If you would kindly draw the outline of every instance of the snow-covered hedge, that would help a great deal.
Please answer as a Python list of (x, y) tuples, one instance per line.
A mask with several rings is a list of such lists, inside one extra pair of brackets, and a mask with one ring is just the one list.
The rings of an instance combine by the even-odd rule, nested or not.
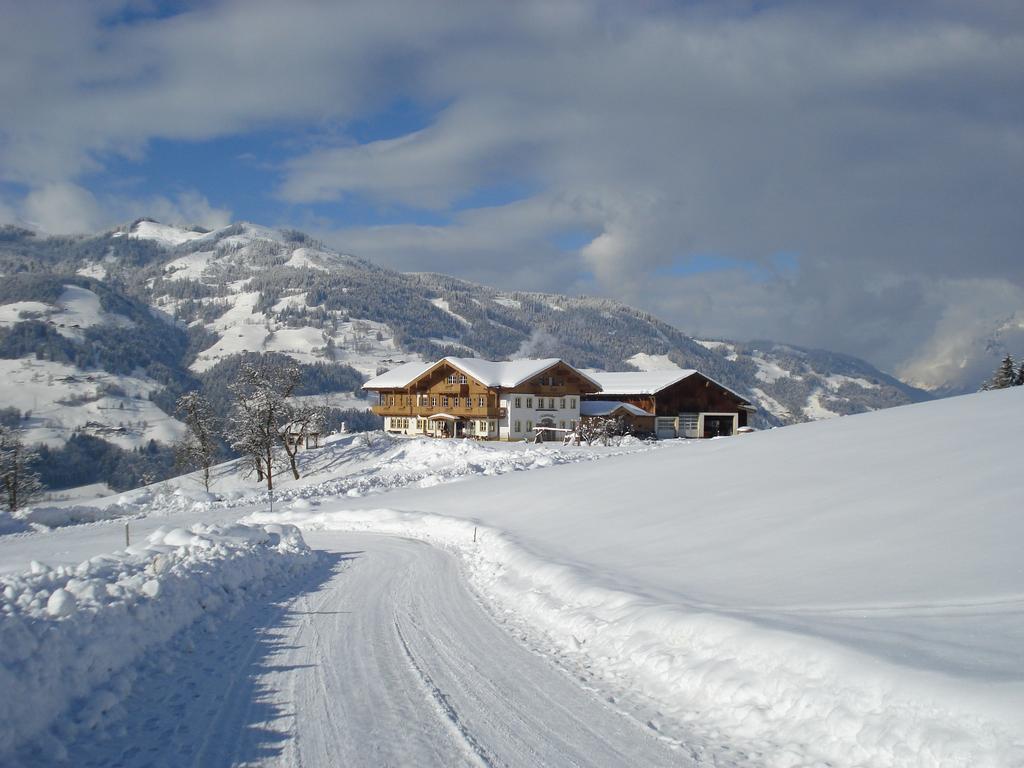
[[(91, 726), (127, 693), (126, 686), (116, 678), (119, 671), (135, 662), (148, 649), (165, 641), (205, 616), (232, 613), (250, 591), (269, 579), (280, 581), (308, 568), (316, 560), (297, 529), (291, 525), (221, 526), (195, 525), (190, 530), (166, 527), (156, 530), (145, 544), (83, 562), (79, 566), (52, 569), (33, 561), (30, 572), (0, 577), (0, 728), (0, 757), (46, 730), (74, 701), (84, 699), (62, 730)], [(60, 757), (60, 746), (56, 744), (54, 757)]]

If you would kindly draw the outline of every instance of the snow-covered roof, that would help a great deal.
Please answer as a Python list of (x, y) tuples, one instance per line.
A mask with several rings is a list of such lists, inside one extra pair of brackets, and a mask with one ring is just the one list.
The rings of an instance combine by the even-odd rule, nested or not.
[(373, 378), (364, 383), (362, 389), (399, 389), (404, 387), (410, 382), (421, 375), (432, 367), (435, 363), (414, 361), (406, 363)]
[(589, 376), (597, 381), (603, 389), (601, 394), (614, 395), (642, 394), (647, 395), (654, 394), (699, 372), (692, 369), (677, 369), (634, 372), (620, 372), (588, 371)]
[(587, 401), (585, 400), (580, 402), (580, 416), (597, 417), (608, 416), (620, 409), (624, 409), (630, 414), (636, 416), (649, 416), (653, 415), (633, 404), (616, 401)]
[[(445, 362), (488, 387), (512, 388), (556, 365), (565, 362), (558, 358), (534, 359), (524, 359), (508, 361), (491, 361), (475, 358), (446, 357), (436, 363), (409, 363), (372, 379), (363, 385), (363, 389), (385, 389), (406, 387), (429, 370), (439, 364)], [(584, 378), (596, 386), (601, 385), (590, 375), (577, 371)]]
[(738, 393), (694, 369), (680, 369), (678, 370), (661, 370), (634, 372), (611, 372), (587, 370), (587, 375), (598, 383), (602, 389), (600, 394), (617, 396), (626, 395), (653, 395), (697, 373), (735, 396), (743, 402), (749, 404), (749, 400)]
[[(460, 358), (448, 357), (444, 360), (486, 386), (493, 387), (512, 388), (556, 365), (565, 362), (558, 358), (534, 359), (524, 359), (508, 361), (490, 361), (473, 358)], [(579, 373), (596, 385), (592, 378), (581, 372)]]

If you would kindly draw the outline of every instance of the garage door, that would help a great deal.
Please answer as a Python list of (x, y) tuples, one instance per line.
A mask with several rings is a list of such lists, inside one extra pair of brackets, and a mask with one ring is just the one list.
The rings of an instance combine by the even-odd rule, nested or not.
[(673, 417), (658, 417), (656, 420), (656, 437), (659, 439), (671, 439), (677, 437), (676, 428), (676, 419)]

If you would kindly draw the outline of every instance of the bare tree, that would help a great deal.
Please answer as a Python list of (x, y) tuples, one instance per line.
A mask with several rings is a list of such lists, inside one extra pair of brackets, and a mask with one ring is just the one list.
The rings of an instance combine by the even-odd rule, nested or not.
[(239, 370), (238, 378), (230, 387), (235, 399), (227, 429), (227, 436), (233, 448), (251, 461), (259, 481), (266, 481), (268, 491), (272, 491), (275, 466), (275, 450), (287, 437), (287, 428), (293, 422), (294, 407), (290, 399), (301, 378), (300, 370), (297, 364), (260, 361), (256, 364), (244, 363)]
[(21, 432), (16, 429), (0, 426), (0, 489), (3, 495), (0, 500), (9, 511), (13, 512), (29, 503), (41, 493), (42, 487), (39, 476), (31, 467), (39, 458), (38, 453), (24, 445)]
[(297, 455), (301, 445), (305, 443), (309, 436), (320, 431), (324, 418), (324, 411), (321, 407), (310, 405), (296, 405), (291, 408), (290, 417), (280, 433), (280, 440), (288, 459), (294, 479), (299, 479), (300, 475), (297, 465)]
[(189, 469), (202, 468), (204, 487), (208, 492), (210, 485), (210, 469), (217, 459), (218, 451), (217, 435), (219, 431), (218, 421), (212, 407), (207, 399), (197, 391), (184, 393), (178, 400), (176, 408), (188, 429), (187, 435), (175, 446), (176, 460), (179, 466)]

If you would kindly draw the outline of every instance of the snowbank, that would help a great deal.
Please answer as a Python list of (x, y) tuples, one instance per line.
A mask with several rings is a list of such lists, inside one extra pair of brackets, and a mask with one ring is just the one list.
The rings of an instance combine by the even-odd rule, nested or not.
[[(61, 740), (72, 738), (77, 730), (93, 728), (106, 712), (118, 706), (130, 686), (129, 676), (119, 674), (151, 648), (201, 619), (231, 613), (250, 592), (269, 580), (281, 581), (310, 566), (315, 560), (296, 528), (285, 525), (247, 526), (196, 525), (189, 529), (163, 527), (151, 535), (146, 543), (84, 562), (75, 568), (51, 568), (33, 561), (30, 572), (0, 577), (0, 708), (0, 762), (24, 741), (41, 741), (46, 759), (63, 759)], [(49, 730), (58, 718), (60, 739)], [(75, 703), (74, 715), (61, 717)]]
[(296, 508), (273, 518), (307, 527), (390, 532), (429, 539), (462, 552), (474, 586), (499, 609), (538, 629), (579, 670), (595, 673), (604, 688), (646, 696), (664, 716), (658, 730), (739, 750), (755, 764), (775, 766), (1024, 766), (1024, 571), (1020, 567), (1024, 520), (1018, 512), (1024, 486), (1012, 423), (1024, 423), (1024, 389), (1016, 388), (679, 447), (599, 463), (388, 494), (385, 511), (378, 500), (326, 501), (318, 508)]

